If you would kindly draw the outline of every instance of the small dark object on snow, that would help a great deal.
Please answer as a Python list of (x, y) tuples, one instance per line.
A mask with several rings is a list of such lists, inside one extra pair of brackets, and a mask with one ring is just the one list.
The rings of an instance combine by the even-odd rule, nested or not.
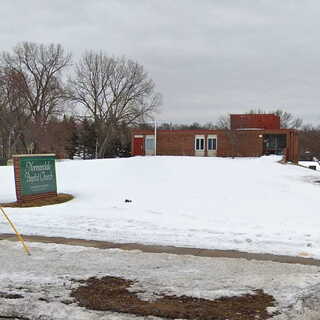
[(127, 203), (131, 203), (133, 201), (129, 199), (125, 199), (126, 204)]

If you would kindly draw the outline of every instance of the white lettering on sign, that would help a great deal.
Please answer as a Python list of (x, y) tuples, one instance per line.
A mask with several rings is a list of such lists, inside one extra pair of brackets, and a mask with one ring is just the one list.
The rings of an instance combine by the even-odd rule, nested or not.
[(26, 170), (31, 171), (46, 171), (51, 170), (50, 163), (48, 162), (43, 163), (45, 164), (39, 165), (34, 165), (32, 161), (28, 161), (27, 163), (26, 161)]
[(25, 174), (26, 182), (30, 183), (45, 182), (50, 181), (54, 179), (54, 177), (52, 173), (50, 163), (48, 162), (43, 163), (45, 164), (39, 165), (34, 165), (32, 161), (28, 161), (27, 163), (26, 161), (26, 167)]

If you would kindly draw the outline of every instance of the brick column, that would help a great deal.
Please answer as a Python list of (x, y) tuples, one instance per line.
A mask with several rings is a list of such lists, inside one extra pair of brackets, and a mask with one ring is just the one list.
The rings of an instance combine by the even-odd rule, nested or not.
[(22, 202), (21, 187), (20, 168), (20, 164), (19, 159), (18, 157), (13, 157), (14, 172), (15, 182), (16, 192), (17, 202), (21, 203)]

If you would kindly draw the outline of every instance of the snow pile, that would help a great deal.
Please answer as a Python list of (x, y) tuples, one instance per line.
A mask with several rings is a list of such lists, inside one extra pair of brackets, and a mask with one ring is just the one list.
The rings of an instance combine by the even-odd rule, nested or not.
[[(57, 162), (58, 186), (59, 192), (74, 194), (76, 198), (68, 203), (40, 208), (6, 209), (22, 234), (72, 237), (120, 242), (128, 242), (224, 249), (234, 249), (252, 252), (268, 252), (272, 253), (308, 256), (320, 258), (319, 211), (320, 187), (320, 173), (294, 165), (285, 165), (278, 163), (279, 158), (271, 156), (259, 158), (240, 158), (234, 159), (220, 158), (172, 157), (138, 157), (123, 159)], [(15, 201), (13, 167), (0, 167), (0, 202)], [(0, 220), (0, 233), (10, 233), (10, 229), (4, 220)]]

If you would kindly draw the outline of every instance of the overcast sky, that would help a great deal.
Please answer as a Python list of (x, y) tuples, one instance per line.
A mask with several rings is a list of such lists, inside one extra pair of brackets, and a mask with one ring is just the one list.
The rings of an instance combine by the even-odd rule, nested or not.
[(155, 82), (158, 90), (164, 96), (161, 111), (157, 116), (160, 120), (176, 122), (200, 122), (215, 121), (220, 114), (245, 112), (252, 108), (274, 109), (281, 108), (304, 118), (305, 122), (320, 124), (320, 35), (320, 1), (295, 0), (95, 0), (1, 0), (0, 39), (0, 50), (9, 50), (19, 42), (28, 41), (43, 43), (60, 43), (77, 57), (86, 49), (101, 49), (110, 55), (123, 56), (133, 59), (144, 65), (150, 76)]

